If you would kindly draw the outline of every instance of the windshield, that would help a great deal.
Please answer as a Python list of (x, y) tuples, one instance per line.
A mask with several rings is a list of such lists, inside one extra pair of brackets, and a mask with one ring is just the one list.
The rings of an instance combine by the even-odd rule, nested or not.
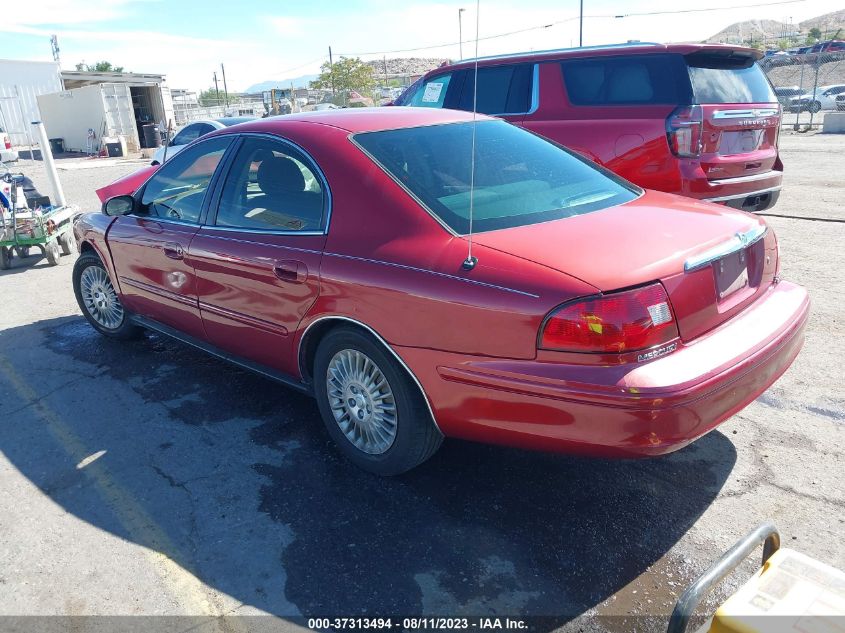
[[(636, 187), (572, 154), (559, 146), (505, 122), (484, 120), (476, 124), (476, 158), (473, 200), (473, 232), (480, 232), (527, 225), (593, 212), (632, 200), (641, 193)], [(459, 235), (469, 232), (472, 130), (473, 123), (468, 122), (355, 134), (353, 138), (368, 154), (444, 223)]]

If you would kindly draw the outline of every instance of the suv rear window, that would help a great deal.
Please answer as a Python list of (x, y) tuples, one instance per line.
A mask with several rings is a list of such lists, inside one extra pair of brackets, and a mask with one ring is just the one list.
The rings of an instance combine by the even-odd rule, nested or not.
[[(636, 199), (640, 191), (633, 186), (553, 143), (506, 122), (485, 120), (476, 123), (473, 205), (473, 231), (480, 232), (522, 226), (593, 212)], [(469, 231), (472, 136), (473, 123), (465, 122), (355, 134), (353, 138), (368, 154), (423, 204), (434, 215), (459, 235)]]
[(560, 62), (569, 100), (574, 105), (589, 106), (639, 105), (662, 104), (687, 104), (691, 102), (690, 82), (682, 56), (673, 54), (639, 54), (626, 56), (605, 56), (586, 59), (576, 59)]
[(691, 54), (686, 57), (696, 102), (700, 104), (735, 103), (770, 103), (777, 102), (777, 97), (763, 71), (752, 57), (745, 55), (721, 55), (709, 53), (707, 54)]

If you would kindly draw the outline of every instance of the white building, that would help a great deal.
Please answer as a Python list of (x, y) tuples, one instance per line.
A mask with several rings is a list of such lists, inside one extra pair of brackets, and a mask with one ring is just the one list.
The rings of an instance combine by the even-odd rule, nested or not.
[(40, 95), (59, 92), (63, 89), (60, 67), (57, 62), (47, 62), (0, 59), (0, 124), (9, 134), (13, 145), (30, 145), (31, 123), (41, 119), (36, 98)]

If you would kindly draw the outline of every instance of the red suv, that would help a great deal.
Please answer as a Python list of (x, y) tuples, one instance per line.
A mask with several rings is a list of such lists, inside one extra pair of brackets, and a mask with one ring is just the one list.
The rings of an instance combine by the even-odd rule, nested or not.
[[(498, 116), (575, 150), (642, 187), (720, 203), (748, 211), (761, 211), (774, 205), (781, 189), (783, 167), (777, 148), (782, 109), (768, 79), (756, 63), (762, 55), (757, 50), (720, 45), (636, 43), (498, 56), (478, 59), (477, 111)], [(431, 70), (401, 95), (393, 104), (472, 110), (475, 59)]]

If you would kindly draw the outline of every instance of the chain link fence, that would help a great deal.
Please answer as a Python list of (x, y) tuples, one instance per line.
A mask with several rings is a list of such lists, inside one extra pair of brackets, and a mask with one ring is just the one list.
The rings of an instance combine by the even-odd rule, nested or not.
[(777, 54), (763, 58), (759, 63), (774, 87), (783, 108), (782, 125), (797, 130), (809, 129), (821, 126), (825, 113), (833, 111), (845, 111), (845, 52), (833, 53)]

